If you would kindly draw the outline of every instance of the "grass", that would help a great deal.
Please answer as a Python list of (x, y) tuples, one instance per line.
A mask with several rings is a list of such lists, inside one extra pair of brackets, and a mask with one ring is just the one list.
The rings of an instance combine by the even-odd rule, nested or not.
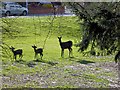
[[(51, 17), (47, 16), (49, 17), (40, 17), (20, 18), (1, 18), (4, 20), (8, 21), (10, 25), (10, 26), (5, 25), (7, 24), (3, 24), (3, 26), (11, 30), (12, 36), (11, 36), (3, 31), (3, 39), (2, 37), (3, 42), (4, 42), (10, 46), (14, 46), (16, 49), (21, 48), (23, 49), (23, 58), (22, 60), (14, 61), (12, 57), (13, 56), (12, 52), (8, 49), (7, 48), (8, 56), (4, 57), (2, 57), (2, 69), (3, 67), (2, 73), (4, 77), (11, 77), (9, 84), (4, 81), (3, 86), (4, 87), (36, 87), (41, 88), (39, 87), (59, 88), (90, 87), (108, 87), (109, 81), (106, 79), (102, 78), (98, 78), (100, 75), (105, 76), (109, 75), (112, 77), (117, 73), (113, 71), (108, 73), (104, 72), (103, 71), (98, 74), (97, 72), (95, 73), (92, 72), (92, 69), (96, 69), (93, 71), (98, 71), (105, 70), (100, 67), (95, 66), (97, 67), (92, 66), (92, 64), (109, 62), (113, 62), (113, 58), (112, 56), (96, 57), (92, 56), (88, 57), (83, 57), (81, 53), (77, 52), (78, 48), (77, 49), (74, 45), (73, 48), (73, 58), (69, 58), (68, 56), (68, 52), (66, 49), (64, 53), (64, 58), (60, 58), (60, 51), (61, 51), (57, 36), (63, 35), (62, 41), (72, 40), (74, 44), (79, 41), (81, 40), (82, 32), (77, 22), (76, 23), (77, 18), (75, 17), (57, 17), (52, 24), (50, 24), (51, 18)], [(36, 61), (34, 58), (34, 51), (32, 47), (35, 43), (38, 47), (43, 47), (44, 43), (45, 43), (44, 53), (43, 60)], [(22, 80), (21, 78), (25, 78), (30, 77), (28, 81), (25, 79)], [(12, 81), (16, 82), (16, 85), (12, 84)], [(45, 40), (47, 36), (48, 35), (48, 37), (46, 43)], [(23, 83), (24, 80), (27, 83)], [(50, 32), (49, 36), (48, 34), (49, 32)]]

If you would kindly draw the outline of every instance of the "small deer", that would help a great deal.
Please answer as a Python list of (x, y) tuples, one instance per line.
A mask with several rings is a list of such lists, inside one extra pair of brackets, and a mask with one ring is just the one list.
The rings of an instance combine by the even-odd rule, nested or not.
[(37, 48), (35, 45), (31, 47), (34, 48), (35, 55), (35, 59), (37, 55), (40, 54), (41, 59), (42, 61), (43, 53), (43, 48), (38, 48), (37, 50)]
[(23, 59), (21, 58), (23, 57), (22, 53), (23, 53), (22, 49), (19, 49), (15, 50), (15, 48), (11, 46), (10, 48), (13, 53), (14, 56), (12, 57), (16, 60), (17, 55), (19, 55), (19, 58)]
[(64, 49), (68, 49), (69, 51), (69, 56), (70, 58), (70, 54), (72, 53), (72, 41), (62, 42), (61, 39), (63, 37), (58, 37), (61, 48), (61, 57), (63, 57), (64, 53)]

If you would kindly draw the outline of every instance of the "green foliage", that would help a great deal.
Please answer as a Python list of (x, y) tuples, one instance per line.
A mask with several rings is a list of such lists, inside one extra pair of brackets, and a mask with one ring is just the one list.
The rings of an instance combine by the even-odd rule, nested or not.
[[(97, 48), (103, 51), (107, 55), (112, 54), (116, 51), (119, 50), (120, 42), (120, 24), (119, 26), (120, 20), (120, 13), (119, 15), (120, 9), (120, 2), (108, 2), (94, 3), (96, 2), (88, 3), (81, 3), (71, 2), (67, 4), (72, 8), (73, 12), (77, 15), (78, 19), (78, 21), (83, 27), (83, 38), (81, 42), (76, 46), (78, 46), (80, 47), (79, 51), (83, 51), (87, 49), (90, 45), (91, 47), (90, 51), (95, 51), (95, 48)], [(81, 21), (82, 19), (82, 23)], [(106, 53), (105, 51), (106, 49)]]

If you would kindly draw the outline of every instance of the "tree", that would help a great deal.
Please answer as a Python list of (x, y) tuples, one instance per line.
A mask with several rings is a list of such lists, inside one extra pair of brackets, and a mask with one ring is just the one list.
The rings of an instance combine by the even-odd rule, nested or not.
[(89, 3), (71, 2), (67, 4), (72, 8), (72, 10), (76, 15), (78, 17), (78, 21), (83, 28), (83, 36), (82, 41), (78, 44), (76, 45), (80, 47), (79, 50), (80, 51), (84, 51), (89, 47), (91, 48), (90, 51), (91, 54), (95, 55), (97, 53), (98, 55), (99, 51), (98, 53), (96, 49), (96, 48), (101, 50), (104, 55), (114, 54), (117, 50), (117, 54), (115, 56), (115, 62), (117, 62), (117, 59), (120, 58), (120, 2), (105, 2), (97, 3), (93, 2)]

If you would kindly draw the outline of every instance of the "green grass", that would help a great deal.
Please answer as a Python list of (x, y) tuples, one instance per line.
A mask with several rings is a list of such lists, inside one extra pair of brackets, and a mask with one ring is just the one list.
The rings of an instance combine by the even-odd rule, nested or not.
[[(68, 50), (65, 50), (64, 54), (64, 58), (61, 58), (60, 55), (61, 50), (60, 47), (57, 37), (62, 35), (63, 36), (62, 41), (72, 40), (74, 44), (79, 41), (81, 40), (82, 32), (77, 22), (76, 23), (77, 18), (75, 17), (56, 17), (52, 25), (51, 23), (50, 25), (51, 17), (31, 17), (29, 18), (3, 18), (3, 20), (5, 20), (9, 22), (10, 26), (8, 27), (7, 25), (3, 24), (3, 26), (11, 30), (12, 36), (11, 36), (3, 31), (2, 39), (3, 41), (4, 42), (10, 46), (14, 46), (16, 49), (21, 48), (23, 49), (23, 61), (19, 61), (15, 62), (12, 57), (11, 59), (9, 56), (13, 57), (13, 56), (12, 52), (8, 49), (8, 56), (2, 58), (3, 66), (2, 64), (3, 69), (2, 72), (3, 76), (8, 76), (20, 75), (24, 74), (25, 75), (29, 74), (30, 75), (34, 75), (35, 73), (39, 73), (44, 76), (43, 77), (49, 75), (48, 74), (52, 75), (48, 78), (46, 78), (46, 83), (44, 84), (48, 87), (56, 87), (58, 88), (65, 87), (63, 88), (79, 87), (78, 83), (80, 83), (80, 81), (76, 81), (81, 79), (82, 82), (83, 80), (83, 84), (88, 84), (90, 83), (85, 83), (90, 80), (91, 82), (104, 83), (103, 87), (107, 87), (108, 85), (108, 81), (104, 79), (97, 78), (97, 74), (86, 73), (83, 69), (77, 68), (79, 70), (75, 70), (66, 66), (70, 66), (85, 65), (88, 67), (83, 67), (85, 68), (89, 67), (86, 64), (93, 63), (99, 62), (97, 63), (103, 62), (111, 62), (113, 61), (113, 57), (109, 56), (101, 57), (92, 57), (94, 56), (87, 57), (83, 57), (81, 53), (77, 52), (78, 48), (77, 49), (74, 45), (73, 48), (73, 54), (74, 58), (69, 58), (68, 55)], [(44, 43), (45, 40), (50, 30), (50, 33), (45, 44), (43, 60), (38, 61), (40, 62), (35, 61), (34, 56), (34, 51), (32, 47), (35, 43), (38, 47), (43, 47)], [(37, 82), (32, 81), (31, 83), (26, 83), (25, 86), (17, 85), (10, 86), (7, 84), (3, 84), (3, 87), (45, 87), (43, 84), (43, 86), (36, 83)], [(82, 75), (74, 76), (73, 73), (76, 73), (81, 72), (81, 69), (83, 74)], [(50, 83), (55, 80), (60, 82), (58, 83), (57, 81), (57, 84), (53, 85)], [(92, 85), (95, 87), (101, 87), (102, 84), (95, 84), (97, 85)], [(102, 70), (98, 67), (96, 67), (95, 71)], [(109, 75), (113, 76), (112, 72), (108, 74), (105, 73), (106, 76)], [(89, 72), (89, 69), (91, 66), (85, 71)], [(30, 66), (33, 65), (33, 67)]]
[[(53, 23), (53, 27), (49, 24), (50, 20), (48, 19), (51, 17), (35, 17), (33, 18), (17, 18), (6, 19), (9, 20), (11, 27), (9, 28), (13, 28), (10, 30), (16, 30), (20, 33), (13, 32), (13, 36), (11, 37), (6, 34), (3, 34), (3, 41), (9, 45), (10, 46), (14, 46), (16, 48), (21, 48), (25, 51), (23, 53), (24, 55), (23, 60), (26, 61), (30, 61), (34, 59), (34, 52), (32, 47), (31, 46), (35, 44), (39, 47), (43, 47), (44, 43), (45, 40), (48, 34), (49, 30), (51, 31), (50, 35), (49, 35), (45, 45), (44, 51), (44, 55), (43, 59), (56, 59), (60, 58), (60, 46), (57, 37), (61, 35), (63, 36), (63, 41), (70, 40), (72, 40), (74, 43), (75, 45), (75, 40), (79, 40), (80, 36), (81, 33), (77, 33), (80, 32), (79, 27), (76, 21), (76, 18), (74, 17), (64, 17), (57, 18), (55, 19)], [(65, 57), (68, 57), (68, 51), (65, 51)], [(61, 22), (61, 30), (59, 30), (58, 25)], [(78, 51), (77, 50), (74, 46), (73, 48), (75, 48), (74, 52)], [(61, 19), (61, 18), (64, 20), (62, 22)], [(70, 24), (67, 24), (68, 23)]]

